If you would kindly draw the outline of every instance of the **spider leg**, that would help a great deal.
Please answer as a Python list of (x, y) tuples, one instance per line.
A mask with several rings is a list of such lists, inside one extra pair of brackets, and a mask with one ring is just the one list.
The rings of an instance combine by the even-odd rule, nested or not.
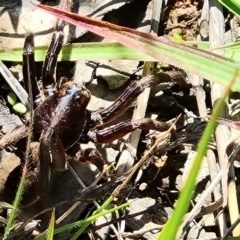
[(102, 130), (89, 131), (87, 135), (90, 141), (97, 143), (109, 143), (113, 141), (121, 138), (127, 134), (138, 129), (151, 130), (149, 129), (161, 131), (166, 131), (171, 126), (167, 123), (158, 121), (147, 118), (143, 118), (145, 119), (132, 120), (128, 120), (126, 121)]
[(50, 46), (48, 50), (47, 55), (43, 64), (42, 75), (42, 81), (46, 97), (52, 95), (53, 95), (54, 91), (55, 81), (54, 74), (57, 63), (57, 59), (60, 52), (61, 51), (64, 39), (64, 35), (63, 30), (65, 25), (65, 21), (58, 20), (55, 28), (55, 32), (53, 34)]
[[(55, 70), (57, 63), (57, 59), (60, 52), (62, 48), (64, 39), (64, 34), (63, 30), (65, 26), (65, 21), (61, 20), (57, 20), (56, 27), (55, 25), (55, 30), (52, 37), (50, 46), (49, 46), (47, 54), (45, 60), (43, 64), (42, 73), (42, 82), (44, 90), (44, 93), (46, 97), (53, 95), (55, 91), (54, 90), (55, 84), (56, 82), (54, 76)], [(59, 4), (59, 8), (68, 11), (70, 11), (72, 4), (72, 0), (61, 0)]]
[(39, 191), (39, 195), (42, 197), (48, 197), (50, 186), (50, 181), (51, 169), (53, 169), (57, 171), (61, 171), (65, 170), (65, 164), (66, 162), (64, 148), (60, 139), (57, 134), (56, 134), (52, 128), (48, 128), (48, 129), (43, 131), (41, 135), (40, 142), (39, 152), (40, 166), (40, 170)]
[(138, 81), (134, 81), (118, 98), (113, 104), (106, 108), (102, 110), (94, 112), (89, 113), (89, 115), (86, 126), (89, 128), (87, 129), (93, 128), (97, 126), (100, 126), (115, 119), (123, 113), (132, 103), (144, 90), (146, 88), (159, 84), (161, 80), (158, 76), (152, 75), (151, 75), (144, 77)]
[[(34, 100), (34, 103), (37, 107), (41, 102), (40, 91), (37, 83), (35, 67), (34, 48), (34, 37), (33, 33), (28, 33), (25, 39), (22, 56), (23, 58), (23, 70), (22, 68), (23, 74), (23, 78), (24, 86), (29, 95), (31, 90), (31, 92)], [(31, 84), (31, 86), (29, 86), (29, 81)]]
[(0, 140), (0, 151), (1, 151), (6, 148), (12, 145), (14, 146), (18, 141), (22, 139), (27, 137), (28, 133), (28, 128), (24, 126), (19, 126), (21, 127), (18, 127), (11, 132), (3, 136)]
[(79, 161), (85, 164), (86, 163), (91, 163), (95, 165), (101, 173), (102, 172), (104, 171), (105, 161), (104, 161), (102, 156), (97, 149), (93, 148), (88, 148), (84, 150), (79, 150), (77, 154)]
[(42, 197), (46, 197), (49, 195), (50, 173), (51, 175), (50, 168), (51, 158), (49, 148), (49, 141), (50, 139), (48, 135), (47, 131), (43, 131), (41, 135), (40, 142), (39, 153), (40, 165), (39, 174), (40, 172), (39, 187), (39, 195)]
[(81, 149), (80, 143), (81, 141), (76, 144), (73, 145), (67, 152), (68, 155), (74, 157), (72, 156), (76, 156), (78, 160), (79, 161), (84, 164), (92, 163), (93, 164), (97, 167), (100, 172), (103, 172), (105, 164), (105, 162), (102, 155), (98, 150), (94, 148), (90, 148), (90, 147), (85, 149)]

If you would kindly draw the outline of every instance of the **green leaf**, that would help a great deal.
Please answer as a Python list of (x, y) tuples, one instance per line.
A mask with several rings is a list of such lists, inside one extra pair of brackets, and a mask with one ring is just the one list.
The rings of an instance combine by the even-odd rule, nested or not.
[(12, 106), (16, 104), (17, 100), (17, 97), (14, 92), (10, 92), (7, 96), (7, 100), (9, 104), (13, 105)]
[(25, 114), (27, 111), (26, 107), (21, 103), (17, 103), (13, 106), (13, 110), (19, 114)]

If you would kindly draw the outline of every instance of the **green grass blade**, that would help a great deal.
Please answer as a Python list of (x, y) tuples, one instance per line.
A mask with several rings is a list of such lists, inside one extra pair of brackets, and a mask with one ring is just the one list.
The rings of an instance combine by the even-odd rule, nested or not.
[(49, 225), (47, 232), (47, 240), (52, 240), (53, 238), (54, 233), (55, 219), (55, 207), (52, 212), (52, 213)]
[[(155, 61), (157, 60), (147, 55), (137, 51), (124, 46), (118, 43), (77, 43), (75, 44), (63, 46), (63, 48), (59, 55), (58, 61), (68, 61), (85, 60), (89, 60), (110, 59), (108, 60), (117, 59), (123, 59), (145, 61)], [(22, 62), (22, 48), (16, 48), (9, 51), (5, 51), (4, 49), (0, 49), (0, 60), (5, 61)], [(240, 60), (240, 48), (239, 43), (230, 44), (220, 47), (225, 50), (224, 57), (230, 58), (233, 60)], [(37, 62), (44, 61), (47, 52), (48, 46), (39, 46), (35, 48), (35, 58)], [(182, 43), (188, 46), (194, 46), (201, 49), (205, 50), (209, 49), (209, 42), (186, 42), (182, 41)]]
[(232, 12), (238, 16), (240, 16), (240, 1), (238, 0), (220, 0), (218, 1), (222, 4)]
[(76, 240), (85, 230), (91, 223), (91, 222), (95, 221), (98, 217), (106, 215), (109, 213), (110, 213), (110, 210), (111, 210), (111, 213), (124, 208), (130, 205), (130, 202), (128, 202), (119, 206), (115, 207), (111, 209), (109, 210), (105, 210), (106, 207), (111, 203), (113, 199), (111, 195), (96, 212), (92, 217), (94, 218), (90, 221), (83, 224), (80, 228), (74, 235), (71, 239), (72, 240)]
[(207, 150), (207, 146), (210, 140), (216, 125), (216, 121), (222, 110), (225, 104), (225, 100), (234, 82), (239, 71), (236, 72), (231, 82), (229, 87), (222, 98), (217, 102), (213, 110), (212, 118), (207, 125), (207, 126), (200, 141), (199, 146), (197, 150), (197, 155), (186, 182), (186, 186), (184, 187), (176, 206), (176, 208), (172, 215), (170, 219), (166, 224), (160, 233), (157, 239), (160, 240), (175, 240), (176, 238), (177, 232), (185, 214), (187, 211), (190, 205), (191, 198), (195, 188), (196, 180), (202, 161), (202, 160), (205, 155)]
[(19, 206), (21, 201), (24, 189), (24, 187), (26, 180), (27, 179), (23, 176), (27, 176), (26, 175), (27, 169), (25, 168), (26, 166), (23, 169), (23, 173), (22, 175), (23, 177), (20, 179), (20, 181), (16, 194), (13, 205), (10, 215), (8, 219), (6, 227), (4, 233), (3, 240), (5, 240), (7, 239), (10, 232), (11, 227), (12, 228), (17, 215)]
[[(157, 61), (156, 59), (143, 53), (137, 51), (124, 46), (118, 43), (83, 43), (81, 44), (75, 44), (64, 46), (59, 57), (59, 61), (65, 61), (69, 60), (73, 61), (82, 59), (85, 60), (114, 59), (126, 59), (150, 61)], [(178, 57), (178, 61), (185, 60), (185, 64), (196, 74), (206, 71), (210, 80), (216, 80), (220, 83), (227, 85), (230, 78), (231, 80), (230, 74), (236, 65), (232, 60), (220, 57), (215, 55), (213, 57), (210, 52), (206, 52), (205, 58), (194, 54), (196, 53), (191, 54), (185, 50), (171, 49), (170, 45), (166, 51), (162, 50), (158, 55), (164, 54), (173, 59)], [(22, 48), (17, 48), (10, 51), (0, 50), (0, 60), (9, 61), (22, 61)], [(240, 59), (240, 50), (226, 46), (225, 56), (234, 59)], [(46, 55), (47, 47), (45, 46), (39, 46), (41, 47), (36, 47), (35, 52), (36, 61), (43, 61)], [(181, 42), (185, 45), (190, 46), (197, 46), (202, 49), (207, 49), (209, 45), (208, 43)], [(238, 84), (235, 88), (235, 90), (240, 91), (240, 76), (238, 80)], [(152, 51), (158, 51), (158, 46), (155, 46)]]
[[(58, 57), (58, 61), (68, 61), (85, 60), (114, 59), (149, 60), (154, 60), (154, 58), (147, 56), (147, 55), (132, 49), (126, 47), (118, 43), (80, 43), (74, 44), (64, 46)], [(0, 60), (5, 61), (9, 61), (22, 62), (22, 48), (16, 48), (9, 51), (5, 51), (4, 49), (0, 49)], [(39, 46), (35, 48), (35, 61), (44, 61), (47, 51), (48, 46)]]
[[(62, 233), (62, 232), (70, 230), (73, 228), (81, 226), (82, 230), (83, 232), (89, 224), (94, 221), (98, 218), (100, 217), (116, 211), (129, 206), (130, 204), (130, 202), (125, 203), (119, 206), (117, 206), (111, 209), (107, 210), (103, 212), (102, 211), (110, 204), (113, 199), (113, 198), (111, 195), (104, 203), (96, 212), (95, 214), (90, 217), (87, 218), (76, 222), (74, 223), (68, 224), (62, 227), (55, 229), (54, 234)], [(45, 236), (41, 235), (34, 239), (37, 240), (44, 240), (45, 238)], [(84, 229), (83, 226), (86, 226)]]
[[(55, 234), (60, 233), (64, 231), (68, 230), (74, 227), (84, 225), (82, 224), (86, 224), (88, 225), (92, 222), (96, 220), (96, 219), (100, 217), (116, 211), (126, 207), (130, 205), (130, 202), (125, 203), (119, 206), (117, 206), (111, 209), (107, 210), (103, 212), (102, 211), (111, 203), (112, 199), (112, 197), (111, 197), (105, 201), (103, 205), (99, 208), (93, 216), (89, 217), (88, 218), (65, 226), (55, 230)], [(83, 232), (85, 229), (82, 228)]]

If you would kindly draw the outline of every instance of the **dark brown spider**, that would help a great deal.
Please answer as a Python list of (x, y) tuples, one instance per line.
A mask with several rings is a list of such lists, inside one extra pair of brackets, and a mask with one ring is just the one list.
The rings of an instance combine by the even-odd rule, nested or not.
[[(54, 72), (57, 61), (57, 57), (62, 47), (64, 22), (59, 21), (56, 28), (43, 66), (42, 75), (42, 83), (44, 90), (45, 100), (41, 99), (38, 85), (35, 75), (35, 70), (33, 42), (33, 34), (28, 34), (25, 41), (23, 55), (23, 73), (25, 86), (28, 91), (28, 79), (30, 76), (35, 108), (33, 120), (33, 141), (39, 141), (40, 179), (40, 185), (39, 192), (40, 196), (44, 197), (48, 196), (51, 169), (53, 168), (58, 171), (64, 171), (66, 161), (65, 152), (68, 151), (75, 154), (78, 149), (81, 157), (80, 161), (89, 161), (94, 162), (101, 172), (104, 164), (100, 154), (94, 149), (88, 149), (83, 151), (78, 147), (80, 143), (91, 141), (95, 143), (108, 143), (120, 138), (128, 133), (138, 129), (151, 129), (163, 131), (169, 128), (168, 124), (146, 118), (137, 120), (129, 120), (99, 131), (99, 127), (119, 117), (131, 104), (145, 88), (158, 84), (161, 80), (156, 76), (150, 75), (132, 83), (110, 107), (101, 110), (92, 112), (86, 109), (91, 97), (90, 91), (84, 86), (80, 86), (70, 81), (62, 84), (55, 90), (55, 85)], [(21, 138), (26, 137), (27, 132), (25, 127), (18, 137), (9, 142), (0, 141), (0, 150), (8, 145), (13, 144)]]

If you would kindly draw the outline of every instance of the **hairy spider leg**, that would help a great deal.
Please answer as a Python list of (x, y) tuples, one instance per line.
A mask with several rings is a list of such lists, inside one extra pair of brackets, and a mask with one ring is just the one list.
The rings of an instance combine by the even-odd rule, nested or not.
[(103, 125), (104, 124), (112, 121), (121, 115), (136, 99), (146, 88), (159, 84), (161, 81), (160, 77), (156, 75), (149, 75), (144, 77), (138, 81), (137, 80), (132, 83), (126, 89), (118, 98), (112, 105), (99, 111), (93, 112), (89, 112), (88, 115), (87, 123), (87, 127), (92, 128)]
[(170, 127), (171, 126), (167, 123), (155, 120), (148, 118), (144, 118), (142, 119), (138, 119), (134, 120), (130, 119), (126, 121), (104, 129), (102, 130), (89, 131), (88, 134), (89, 140), (96, 143), (109, 143), (113, 141), (121, 138), (127, 134), (138, 129), (147, 130), (167, 131)]
[[(23, 58), (23, 70), (22, 68), (23, 76), (23, 81), (25, 89), (28, 93), (29, 94), (30, 89), (31, 89), (34, 103), (35, 107), (39, 105), (42, 101), (41, 102), (40, 91), (37, 82), (35, 66), (34, 47), (34, 37), (33, 33), (28, 33), (26, 36), (24, 44), (22, 56)], [(29, 80), (31, 83), (31, 87), (29, 85)]]
[(58, 20), (55, 28), (55, 32), (54, 32), (52, 37), (50, 46), (49, 46), (47, 54), (45, 60), (43, 64), (42, 73), (42, 82), (44, 90), (44, 93), (46, 97), (53, 95), (55, 91), (55, 87), (56, 83), (54, 76), (55, 71), (57, 63), (57, 59), (60, 52), (62, 48), (64, 39), (64, 35), (63, 31), (65, 24), (65, 22), (61, 20)]
[[(50, 186), (51, 169), (53, 169), (60, 172), (64, 170), (65, 170), (65, 162), (66, 164), (64, 148), (61, 141), (59, 137), (54, 131), (51, 127), (48, 129), (43, 131), (41, 135), (40, 142), (40, 148), (39, 152), (40, 162), (40, 172), (39, 189), (39, 193), (41, 197), (45, 197), (47, 198), (49, 196)], [(52, 157), (51, 158), (50, 151), (52, 155)]]

